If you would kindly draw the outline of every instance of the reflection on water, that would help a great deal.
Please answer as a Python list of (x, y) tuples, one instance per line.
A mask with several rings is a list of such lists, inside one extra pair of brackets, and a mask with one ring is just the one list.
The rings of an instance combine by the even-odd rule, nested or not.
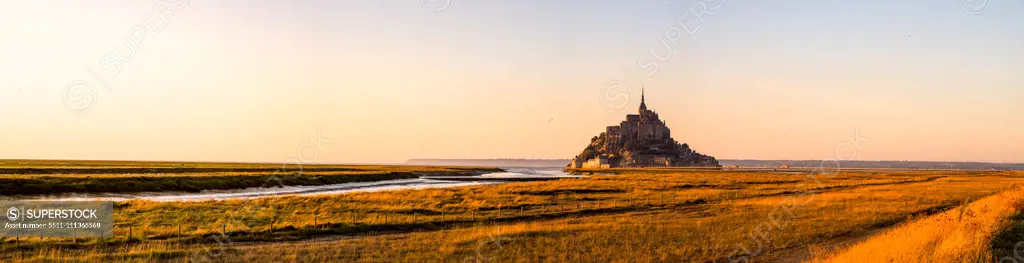
[(540, 178), (577, 177), (575, 176), (571, 176), (560, 169), (526, 168), (504, 168), (505, 172), (488, 173), (480, 176), (483, 177), (536, 177)]
[[(56, 196), (22, 196), (15, 199), (67, 201), (104, 200), (110, 201), (147, 200), (163, 202), (176, 201), (194, 201), (240, 199), (273, 196), (296, 195), (316, 195), (361, 192), (388, 191), (408, 189), (418, 189), (500, 184), (505, 182), (494, 178), (507, 178), (520, 180), (562, 178), (569, 178), (573, 177), (556, 168), (507, 168), (505, 172), (490, 173), (472, 177), (466, 176), (460, 176), (457, 180), (445, 180), (441, 177), (436, 176), (427, 178), (405, 179), (313, 186), (293, 186), (262, 188), (251, 188), (231, 190), (212, 190), (195, 193), (169, 192), (136, 193), (128, 194), (71, 194)], [(479, 182), (471, 179), (475, 177), (480, 178)]]

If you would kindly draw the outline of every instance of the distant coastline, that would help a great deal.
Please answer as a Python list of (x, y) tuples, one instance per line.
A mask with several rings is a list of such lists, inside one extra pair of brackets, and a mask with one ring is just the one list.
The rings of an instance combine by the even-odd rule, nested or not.
[(403, 164), (408, 165), (448, 166), (475, 166), (498, 167), (511, 167), (534, 168), (561, 168), (569, 164), (570, 159), (409, 159)]
[[(974, 170), (1024, 170), (1024, 163), (998, 163), (976, 162), (946, 162), (924, 161), (854, 161), (841, 161), (841, 168), (886, 168), (909, 169), (951, 169)], [(409, 159), (404, 164), (411, 165), (452, 166), (482, 166), (505, 167), (546, 168), (561, 168), (570, 163), (571, 159)], [(759, 160), (737, 159), (720, 159), (720, 164), (724, 167), (732, 166), (745, 167), (777, 167), (781, 166), (796, 167), (816, 167), (821, 165), (822, 160)]]

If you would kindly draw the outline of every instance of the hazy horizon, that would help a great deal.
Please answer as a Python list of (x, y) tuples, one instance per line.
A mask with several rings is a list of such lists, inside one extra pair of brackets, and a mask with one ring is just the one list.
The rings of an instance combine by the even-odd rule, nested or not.
[[(519, 158), (499, 158), (412, 158), (397, 162), (328, 162), (318, 161), (312, 163), (318, 165), (420, 165), (418, 164), (409, 164), (410, 161), (437, 160), (449, 161), (454, 160), (477, 161), (509, 160), (514, 161), (568, 161), (572, 158), (549, 158), (541, 159)], [(180, 162), (189, 163), (245, 163), (268, 164), (283, 164), (294, 165), (295, 161), (212, 161), (174, 160), (120, 159), (50, 159), (42, 158), (40, 159), (0, 159), (0, 161), (16, 161), (20, 160), (31, 161), (74, 161), (127, 162), (165, 162), (176, 163)], [(1024, 164), (1020, 162), (994, 162), (972, 161), (932, 161), (910, 160), (839, 160), (840, 163), (847, 162), (910, 162), (961, 163), (981, 163), (1004, 164)], [(773, 161), (827, 161), (826, 164), (833, 164), (834, 159), (825, 158), (819, 159), (720, 159), (717, 160), (726, 162), (735, 161), (760, 161), (764, 162)], [(441, 165), (429, 164), (426, 166), (445, 166)]]
[[(262, 1), (109, 1), (97, 2), (10, 2), (0, 13), (0, 123), (0, 159), (144, 160), (282, 163), (303, 155), (302, 159), (319, 163), (402, 163), (409, 159), (567, 159), (580, 152), (591, 138), (635, 112), (644, 86), (648, 107), (658, 112), (677, 140), (718, 159), (819, 160), (852, 153), (847, 142), (857, 134), (870, 140), (859, 145), (854, 160), (889, 160), (1024, 163), (1024, 33), (1023, 1), (990, 1), (990, 8), (971, 10), (957, 1), (904, 1), (790, 2), (724, 1), (696, 21), (692, 15), (696, 1), (441, 1), (454, 6), (430, 6), (431, 1), (316, 1), (293, 3)], [(153, 9), (170, 14), (156, 33), (138, 25), (157, 21)], [(670, 53), (662, 41), (669, 33), (683, 33), (665, 61), (654, 58)], [(700, 27), (692, 35), (678, 30), (680, 18)], [(138, 45), (127, 59), (131, 42)]]

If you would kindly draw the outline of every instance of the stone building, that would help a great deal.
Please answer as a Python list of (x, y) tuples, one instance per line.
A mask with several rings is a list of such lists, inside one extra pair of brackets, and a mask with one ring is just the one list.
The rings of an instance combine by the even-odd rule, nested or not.
[(611, 168), (609, 161), (607, 157), (596, 157), (584, 162), (582, 168)]
[(616, 151), (615, 147), (621, 142), (633, 140), (651, 140), (671, 138), (671, 133), (665, 122), (661, 120), (656, 112), (648, 109), (646, 105), (644, 91), (642, 91), (641, 102), (638, 110), (638, 114), (628, 114), (625, 120), (621, 122), (618, 126), (607, 126), (606, 133), (609, 139), (605, 141), (605, 147), (610, 151)]
[(642, 90), (641, 100), (637, 114), (626, 114), (626, 119), (615, 126), (607, 126), (601, 134), (593, 138), (591, 144), (572, 160), (568, 167), (573, 168), (596, 168), (670, 166), (718, 166), (718, 162), (712, 157), (700, 154), (690, 149), (687, 144), (680, 144), (671, 137), (671, 131), (659, 117), (658, 113), (649, 109), (646, 104), (644, 91)]

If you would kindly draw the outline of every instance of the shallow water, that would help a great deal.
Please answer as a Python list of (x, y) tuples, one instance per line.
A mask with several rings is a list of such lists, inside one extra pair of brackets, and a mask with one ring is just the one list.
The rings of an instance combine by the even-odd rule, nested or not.
[[(505, 168), (506, 172), (489, 173), (477, 176), (460, 176), (458, 181), (452, 180), (445, 180), (436, 176), (427, 178), (405, 179), (312, 186), (293, 186), (262, 188), (252, 188), (228, 190), (209, 190), (195, 193), (181, 192), (112, 193), (102, 194), (70, 194), (54, 196), (27, 196), (13, 197), (17, 200), (81, 201), (110, 201), (147, 200), (163, 202), (242, 199), (275, 196), (297, 195), (301, 196), (363, 192), (389, 191), (409, 189), (437, 188), (500, 184), (508, 182), (494, 179), (497, 178), (512, 178), (522, 180), (549, 180), (553, 178), (574, 178), (559, 169), (527, 168)], [(479, 181), (471, 180), (480, 177)]]

